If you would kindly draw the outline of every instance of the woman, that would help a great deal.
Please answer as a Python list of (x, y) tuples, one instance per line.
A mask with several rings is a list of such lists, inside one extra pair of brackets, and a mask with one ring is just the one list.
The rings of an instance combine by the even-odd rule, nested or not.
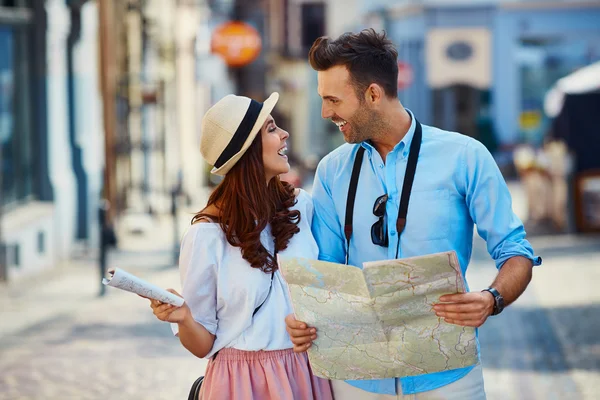
[(277, 126), (270, 114), (279, 97), (275, 92), (262, 104), (245, 97), (229, 95), (213, 106), (205, 115), (202, 124), (201, 154), (213, 167), (212, 173), (225, 176), (223, 180), (210, 196), (207, 207), (193, 217), (191, 226), (181, 244), (180, 269), (185, 304), (179, 308), (152, 300), (151, 307), (160, 320), (177, 323), (181, 344), (196, 356), (210, 358), (200, 395), (200, 399), (332, 399), (330, 382), (313, 376), (305, 353), (295, 354), (283, 320), (292, 312), (287, 286), (278, 269), (276, 255), (318, 258), (318, 248), (309, 228), (312, 218), (312, 202), (308, 194), (279, 179), (279, 175), (290, 170), (286, 154), (288, 133)]

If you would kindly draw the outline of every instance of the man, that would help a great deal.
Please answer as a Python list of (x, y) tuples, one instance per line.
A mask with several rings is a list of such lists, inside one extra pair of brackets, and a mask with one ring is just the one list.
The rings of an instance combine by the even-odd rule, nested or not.
[[(309, 54), (310, 65), (318, 72), (318, 90), (322, 100), (322, 116), (337, 124), (347, 143), (327, 155), (318, 165), (313, 191), (315, 210), (312, 229), (319, 246), (321, 260), (348, 264), (359, 267), (366, 261), (402, 258), (455, 250), (464, 275), (471, 255), (474, 223), (500, 272), (488, 290), (442, 296), (435, 308), (436, 314), (447, 322), (463, 326), (479, 327), (491, 316), (499, 313), (523, 293), (531, 279), (533, 266), (542, 262), (534, 256), (521, 222), (512, 211), (510, 195), (504, 180), (491, 155), (482, 144), (466, 136), (419, 124), (415, 116), (403, 107), (397, 97), (397, 50), (385, 36), (370, 29), (356, 34), (346, 33), (336, 40), (323, 37), (314, 42)], [(334, 394), (340, 399), (394, 399), (399, 398), (434, 399), (485, 399), (481, 365), (426, 375), (378, 380), (333, 381)], [(286, 322), (296, 352), (306, 351), (319, 332), (288, 315)], [(351, 177), (359, 149), (364, 149), (355, 196), (352, 224), (347, 223), (346, 211)], [(409, 200), (406, 215), (398, 215), (403, 193)], [(421, 136), (420, 149), (412, 145), (415, 137)], [(415, 176), (411, 188), (410, 179), (405, 180), (406, 175)], [(406, 168), (410, 162), (416, 163), (416, 169)]]

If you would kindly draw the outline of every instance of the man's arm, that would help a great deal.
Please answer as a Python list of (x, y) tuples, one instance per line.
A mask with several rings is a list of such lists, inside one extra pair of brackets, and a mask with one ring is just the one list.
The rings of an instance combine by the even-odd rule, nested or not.
[[(539, 265), (542, 259), (534, 257), (532, 248), (525, 238), (525, 232), (522, 223), (513, 212), (511, 197), (505, 182), (492, 156), (481, 143), (471, 140), (464, 150), (462, 176), (457, 176), (457, 181), (462, 183), (462, 190), (471, 216), (477, 227), (479, 235), (486, 240), (488, 251), (494, 260), (499, 272), (491, 287), (495, 288), (503, 297), (506, 305), (513, 303), (525, 290), (531, 279), (533, 265)], [(440, 296), (440, 301), (447, 304), (437, 304), (433, 307), (437, 315), (444, 318), (447, 322), (465, 326), (480, 327), (492, 313), (494, 309), (494, 296), (488, 292), (473, 292), (469, 293)]]
[[(486, 291), (484, 292), (474, 292), (441, 296), (440, 301), (448, 304), (436, 304), (434, 307), (437, 316), (444, 318), (445, 321), (456, 325), (478, 327), (482, 325), (493, 312), (495, 303), (493, 295)], [(512, 303), (524, 292), (532, 278), (532, 270), (533, 264), (531, 260), (521, 256), (516, 256), (508, 259), (500, 270), (491, 286), (497, 290), (503, 296), (506, 306)]]
[[(525, 290), (532, 279), (532, 271), (533, 263), (530, 259), (520, 256), (515, 256), (507, 260), (500, 270), (491, 286), (500, 292), (504, 299), (505, 307), (516, 301)], [(488, 297), (493, 298), (490, 292), (483, 292), (489, 295)]]
[(345, 240), (341, 224), (337, 214), (327, 170), (331, 160), (327, 157), (320, 162), (316, 171), (313, 185), (312, 194), (314, 209), (312, 224), (312, 232), (319, 248), (319, 260), (340, 263), (344, 263), (345, 257)]

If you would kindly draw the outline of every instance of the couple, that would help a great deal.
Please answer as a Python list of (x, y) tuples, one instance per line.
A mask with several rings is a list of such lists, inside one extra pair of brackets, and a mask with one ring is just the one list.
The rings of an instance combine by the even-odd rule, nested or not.
[[(509, 191), (491, 155), (479, 142), (462, 135), (420, 125), (413, 114), (404, 108), (397, 98), (397, 51), (385, 35), (366, 29), (358, 34), (345, 34), (336, 40), (321, 37), (313, 44), (309, 56), (311, 66), (318, 71), (318, 89), (323, 101), (322, 116), (337, 124), (347, 143), (323, 158), (317, 169), (312, 197), (278, 178), (290, 169), (285, 152), (289, 133), (277, 126), (271, 113), (279, 97), (275, 92), (263, 103), (230, 94), (207, 111), (202, 124), (201, 154), (224, 179), (210, 196), (207, 207), (195, 216), (181, 244), (180, 268), (185, 304), (179, 308), (151, 300), (151, 306), (158, 319), (178, 324), (180, 342), (195, 356), (210, 358), (200, 399), (485, 399), (481, 365), (420, 376), (381, 380), (329, 381), (313, 376), (305, 353), (319, 332), (294, 318), (287, 287), (277, 267), (276, 256), (299, 256), (359, 266), (364, 262), (456, 250), (464, 274), (471, 254), (474, 222), (500, 272), (490, 287), (482, 291), (443, 296), (434, 308), (437, 315), (448, 323), (478, 327), (521, 295), (531, 279), (533, 264), (540, 264), (526, 238), (522, 224), (512, 211)], [(351, 229), (346, 218), (346, 207), (352, 174), (358, 176)], [(419, 166), (407, 169), (411, 154)], [(414, 174), (414, 184), (404, 177)], [(403, 214), (409, 197), (408, 215)]]

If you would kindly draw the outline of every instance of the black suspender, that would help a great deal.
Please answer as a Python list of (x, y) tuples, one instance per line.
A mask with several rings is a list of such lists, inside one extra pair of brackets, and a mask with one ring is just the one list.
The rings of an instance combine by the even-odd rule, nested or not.
[[(412, 188), (416, 171), (417, 162), (422, 140), (422, 127), (418, 120), (415, 119), (416, 126), (414, 136), (411, 142), (407, 164), (401, 195), (398, 218), (396, 222), (396, 227), (399, 235), (396, 256), (397, 259), (399, 254), (400, 235), (403, 231), (405, 227), (410, 195)], [(360, 146), (357, 152), (353, 167), (348, 193), (346, 208), (344, 231), (347, 243), (346, 258), (346, 265), (349, 261), (349, 256), (350, 242), (353, 230), (353, 214), (358, 182), (364, 154), (365, 148)]]
[(344, 263), (348, 264), (349, 258), (349, 250), (353, 227), (352, 225), (353, 221), (353, 213), (357, 188), (362, 162), (365, 150), (363, 146), (359, 146), (356, 156), (352, 172), (347, 200), (345, 220), (344, 231), (347, 243), (346, 259)]
[[(396, 225), (399, 236), (402, 233), (405, 227), (410, 195), (412, 188), (416, 171), (417, 163), (422, 140), (422, 127), (418, 120), (415, 120), (416, 124), (415, 133), (410, 147), (408, 160), (404, 178), (399, 209), (398, 219)], [(398, 255), (398, 251), (397, 249), (396, 259)]]

